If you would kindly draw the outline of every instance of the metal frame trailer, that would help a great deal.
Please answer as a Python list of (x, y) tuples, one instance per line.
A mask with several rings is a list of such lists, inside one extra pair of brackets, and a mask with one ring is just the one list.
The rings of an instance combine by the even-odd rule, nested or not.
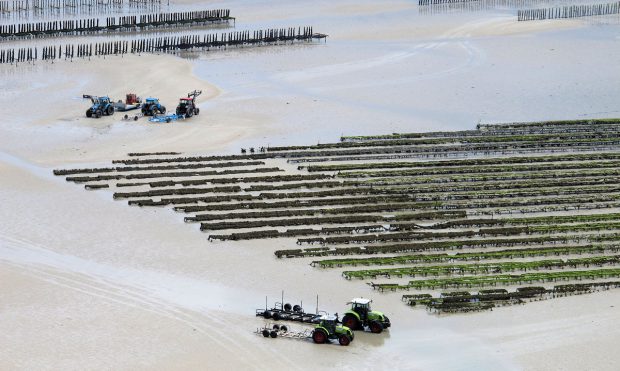
[(282, 309), (276, 308), (272, 308), (270, 309), (256, 309), (256, 316), (260, 317), (264, 317), (266, 319), (272, 319), (276, 321), (282, 320), (287, 321), (292, 321), (304, 323), (314, 324), (318, 324), (322, 316), (327, 313), (316, 314), (310, 313), (306, 313), (302, 311), (287, 311)]
[(258, 327), (254, 334), (261, 335), (267, 338), (275, 338), (279, 337), (291, 339), (306, 340), (312, 339), (312, 334), (313, 330), (308, 329), (301, 331), (289, 331), (287, 327), (283, 325), (282, 326), (275, 324), (271, 326), (266, 326), (259, 328)]
[(299, 305), (292, 305), (288, 303), (284, 304), (284, 293), (282, 292), (281, 302), (276, 302), (274, 306), (270, 309), (268, 309), (267, 301), (267, 297), (265, 297), (265, 309), (256, 309), (256, 316), (277, 321), (281, 320), (286, 321), (292, 321), (311, 324), (318, 324), (323, 316), (328, 314), (327, 312), (318, 310), (318, 296), (317, 294), (316, 313), (307, 313), (303, 311), (302, 303)]

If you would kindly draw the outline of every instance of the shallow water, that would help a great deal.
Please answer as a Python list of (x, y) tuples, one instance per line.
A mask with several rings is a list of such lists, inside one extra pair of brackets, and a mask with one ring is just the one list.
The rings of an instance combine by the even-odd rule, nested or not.
[[(593, 340), (599, 332), (610, 345), (617, 336), (615, 311), (602, 305), (618, 303), (619, 293), (568, 298), (464, 316), (435, 316), (404, 306), (398, 294), (377, 294), (364, 285), (342, 279), (337, 270), (312, 269), (305, 260), (276, 260), (272, 251), (294, 246), (294, 240), (212, 243), (193, 225), (183, 224), (182, 216), (166, 209), (139, 209), (111, 199), (110, 191), (89, 192), (50, 175), (52, 167), (105, 165), (127, 152), (167, 150), (207, 153), (238, 152), (240, 147), (337, 141), (341, 135), (442, 130), (473, 129), (477, 123), (618, 116), (620, 48), (618, 23), (592, 20), (570, 20), (516, 24), (513, 9), (424, 13), (410, 1), (273, 2), (257, 1), (207, 2), (209, 8), (232, 8), (237, 30), (312, 25), (315, 31), (330, 34), (326, 43), (235, 49), (183, 55), (185, 62), (169, 57), (112, 58), (95, 62), (63, 62), (30, 66), (0, 66), (0, 105), (8, 118), (0, 122), (0, 191), (2, 230), (0, 237), (0, 275), (12, 284), (1, 289), (0, 325), (10, 329), (0, 336), (0, 365), (11, 362), (35, 368), (82, 368), (97, 365), (109, 368), (201, 368), (205, 366), (271, 369), (331, 368), (360, 369), (516, 369), (579, 365), (579, 359), (598, 359), (605, 348)], [(278, 298), (282, 289), (292, 302), (302, 301), (313, 308), (316, 294), (320, 294), (320, 308), (341, 312), (352, 296), (374, 296), (375, 307), (388, 312), (397, 325), (382, 337), (360, 334), (351, 348), (316, 347), (304, 342), (266, 340), (250, 332), (263, 323), (252, 316), (268, 294), (270, 304)], [(121, 122), (117, 117), (91, 121), (83, 119), (83, 102), (75, 98), (98, 89), (119, 95), (132, 88), (141, 94), (160, 94), (170, 101), (200, 84), (176, 64), (190, 61), (196, 76), (220, 90), (204, 84), (214, 98), (200, 100), (201, 117), (168, 126)], [(583, 346), (588, 356), (565, 349), (570, 346)]]

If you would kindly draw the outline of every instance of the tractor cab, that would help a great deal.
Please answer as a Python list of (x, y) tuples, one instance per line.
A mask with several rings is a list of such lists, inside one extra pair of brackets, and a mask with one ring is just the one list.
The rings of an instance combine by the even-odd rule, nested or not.
[(190, 98), (180, 98), (179, 102), (179, 106), (186, 107), (187, 105), (192, 103), (192, 99)]
[(351, 310), (355, 312), (361, 316), (359, 317), (367, 317), (369, 312), (371, 311), (370, 304), (372, 302), (370, 299), (360, 298), (355, 298), (349, 303), (347, 304), (351, 304)]
[(159, 102), (158, 98), (150, 98), (150, 97), (145, 99), (145, 103), (151, 105), (155, 105), (159, 104)]
[(110, 98), (107, 96), (90, 96), (91, 101), (94, 107), (95, 106), (103, 106), (110, 103)]
[(322, 327), (328, 330), (328, 333), (335, 333), (336, 331), (336, 327), (338, 322), (338, 318), (335, 316), (323, 316), (320, 321), (318, 326)]
[(107, 96), (103, 96), (101, 97), (96, 97), (96, 99), (94, 103), (103, 104), (111, 103), (110, 102), (110, 98)]

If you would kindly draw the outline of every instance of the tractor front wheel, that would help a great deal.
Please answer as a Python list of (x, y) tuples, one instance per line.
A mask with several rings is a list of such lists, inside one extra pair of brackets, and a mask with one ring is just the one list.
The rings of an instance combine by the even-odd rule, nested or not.
[(190, 109), (186, 111), (186, 117), (188, 117), (189, 118), (193, 116), (193, 111)]
[(95, 117), (98, 118), (100, 118), (102, 116), (102, 112), (101, 110), (97, 110), (95, 113)]
[(199, 107), (198, 109), (197, 107), (195, 110), (195, 115), (199, 115), (200, 111)]
[(92, 112), (90, 109), (86, 111), (86, 117), (91, 118), (92, 116)]
[(354, 316), (350, 314), (348, 314), (343, 317), (342, 322), (343, 325), (351, 329), (351, 330), (355, 330), (359, 328), (359, 320)]
[(327, 334), (324, 330), (320, 329), (316, 329), (318, 330), (314, 330), (312, 336), (313, 341), (318, 344), (323, 344), (327, 342), (328, 335)]
[(114, 107), (113, 106), (109, 106), (107, 109), (107, 115), (109, 116), (113, 115), (114, 111)]
[(383, 330), (383, 325), (380, 323), (376, 321), (372, 321), (370, 324), (370, 329), (372, 333), (376, 333), (377, 334), (382, 332)]
[(159, 110), (161, 112), (159, 113), (165, 114), (166, 112), (166, 108), (165, 106), (161, 106)]
[(347, 346), (350, 344), (351, 340), (349, 336), (345, 334), (341, 334), (339, 337), (339, 344), (342, 346)]

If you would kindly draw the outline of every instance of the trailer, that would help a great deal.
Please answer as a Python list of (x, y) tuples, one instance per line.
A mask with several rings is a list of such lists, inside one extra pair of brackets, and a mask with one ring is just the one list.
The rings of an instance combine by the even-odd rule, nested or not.
[(268, 325), (256, 329), (255, 334), (260, 335), (267, 338), (275, 338), (279, 337), (292, 339), (307, 340), (311, 340), (313, 330), (307, 329), (300, 331), (293, 331), (289, 330), (287, 326), (283, 325), (274, 324)]
[(315, 324), (319, 323), (321, 317), (326, 313), (319, 314), (309, 313), (305, 313), (301, 308), (296, 311), (294, 310), (287, 310), (274, 307), (270, 309), (256, 309), (256, 316), (260, 317), (264, 317), (266, 319), (272, 319), (276, 321), (292, 321), (304, 323)]
[(317, 298), (317, 305), (315, 313), (309, 313), (305, 312), (301, 304), (297, 305), (292, 305), (289, 303), (284, 303), (284, 295), (282, 294), (282, 302), (276, 302), (274, 306), (269, 309), (267, 305), (267, 296), (265, 299), (265, 309), (256, 309), (256, 316), (277, 321), (283, 320), (284, 321), (292, 321), (311, 324), (318, 324), (323, 316), (328, 315), (327, 312), (318, 310), (318, 295)]
[(141, 113), (137, 113), (134, 115), (130, 116), (129, 114), (126, 114), (123, 116), (123, 120), (127, 121), (134, 120), (132, 121), (136, 121), (140, 118), (144, 117), (145, 116)]
[(169, 123), (173, 121), (176, 121), (185, 119), (186, 117), (185, 115), (171, 114), (167, 115), (152, 115), (154, 116), (149, 119), (149, 122), (158, 123)]
[(136, 109), (140, 108), (142, 103), (142, 99), (135, 94), (131, 93), (130, 93), (126, 95), (126, 99), (125, 102), (124, 102), (120, 100), (113, 104), (116, 111), (120, 111), (122, 112)]
[(350, 329), (344, 326), (338, 325), (338, 319), (334, 316), (321, 316), (321, 320), (315, 326), (313, 330), (305, 329), (301, 331), (291, 331), (284, 325), (274, 324), (265, 326), (257, 329), (255, 333), (266, 338), (276, 338), (280, 337), (285, 338), (303, 340), (311, 340), (317, 344), (329, 344), (333, 340), (337, 340), (341, 346), (348, 346), (354, 339), (354, 334)]

